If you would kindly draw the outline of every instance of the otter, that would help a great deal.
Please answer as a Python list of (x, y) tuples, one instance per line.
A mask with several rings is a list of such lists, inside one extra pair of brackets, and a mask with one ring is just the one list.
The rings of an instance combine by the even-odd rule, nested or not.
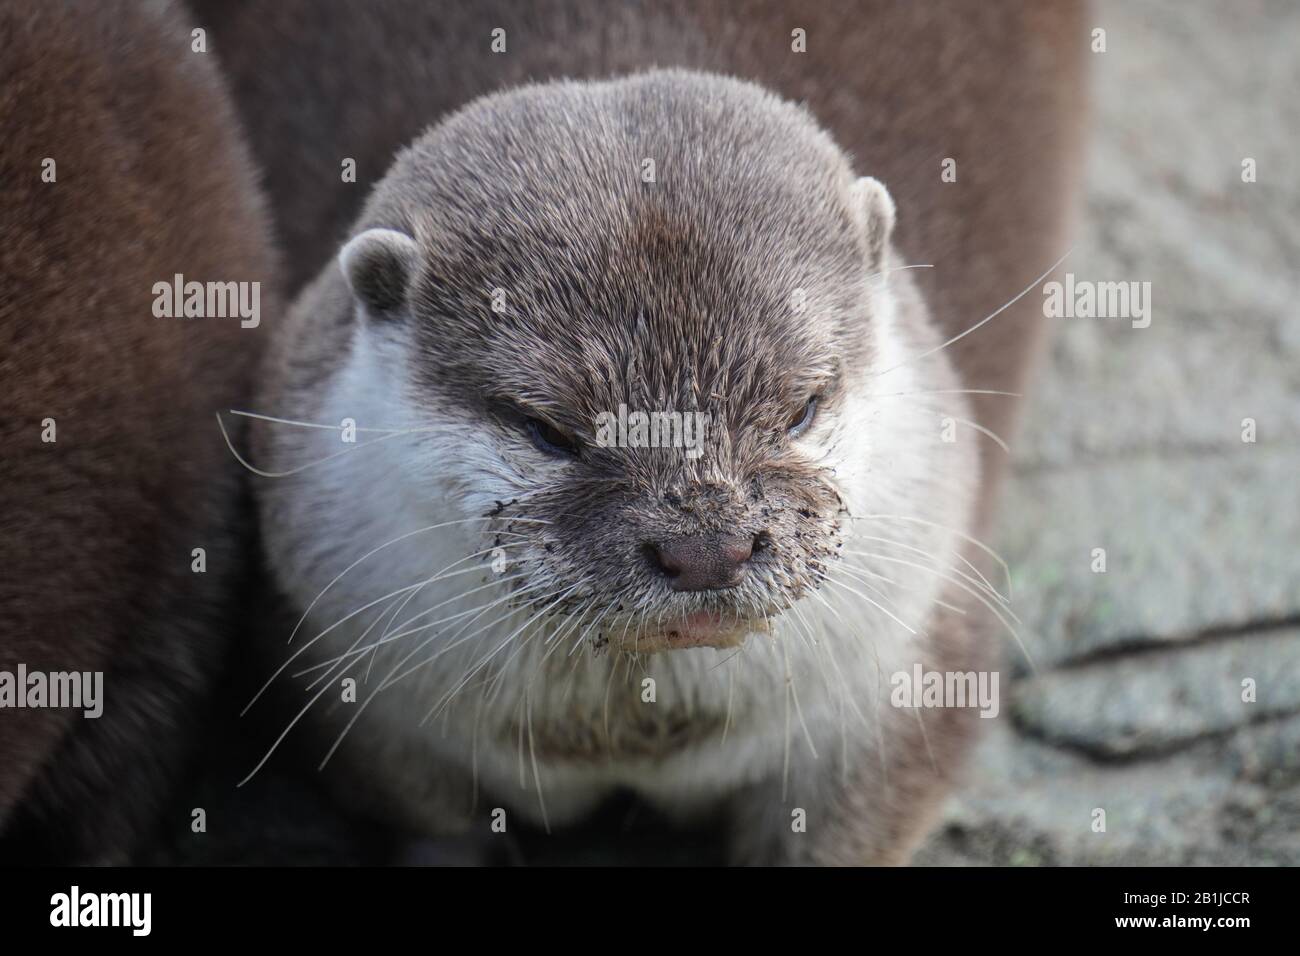
[[(1006, 457), (973, 426), (1008, 437), (1041, 339), (1042, 317), (1029, 296), (1013, 299), (1066, 250), (1086, 118), (1087, 23), (1082, 2), (901, 3), (894, 0), (828, 0), (803, 10), (767, 0), (718, 5), (662, 0), (615, 6), (590, 0), (490, 0), (483, 2), (392, 0), (363, 9), (340, 2), (236, 5), (190, 0), (198, 23), (208, 27), (266, 177), (292, 289), (298, 290), (353, 237), (362, 202), (389, 168), (393, 155), (432, 124), (482, 95), (532, 81), (567, 78), (596, 81), (659, 66), (706, 70), (750, 80), (808, 108), (854, 164), (888, 186), (901, 211), (890, 254), (913, 269), (889, 274), (894, 297), (919, 296), (963, 390), (970, 409), (958, 425), (961, 443), (980, 443), (972, 529), (981, 538), (990, 528)], [(962, 714), (934, 711), (911, 731), (897, 727), (876, 775), (891, 782), (838, 792), (844, 818), (875, 812), (877, 832), (895, 832), (888, 852), (847, 838), (836, 858), (900, 861), (942, 788), (927, 783), (933, 768), (952, 773)], [(988, 646), (961, 634), (982, 629), (969, 596), (934, 604), (928, 636), (951, 656)], [(281, 355), (304, 381), (329, 376), (334, 361), (299, 334), (296, 356)], [(374, 750), (373, 764), (428, 765), (423, 747), (396, 736)], [(960, 564), (981, 586), (992, 572), (982, 548), (971, 545)], [(343, 349), (353, 332), (346, 301), (328, 311), (339, 323), (328, 340)], [(393, 431), (361, 434), (375, 443), (365, 454), (419, 438)], [(669, 658), (713, 653), (708, 646), (665, 650)], [(258, 431), (278, 426), (289, 443), (304, 426), (259, 424)], [(907, 828), (891, 822), (892, 807), (909, 807)], [(740, 554), (746, 543), (718, 541), (715, 550)], [(673, 723), (672, 736), (695, 733), (692, 721)], [(896, 513), (907, 514), (916, 494), (900, 497)], [(616, 727), (619, 698), (611, 696), (609, 725)], [(900, 524), (926, 528), (920, 504), (909, 511), (922, 520)], [(526, 733), (519, 733), (516, 752), (528, 756)], [(965, 335), (977, 321), (996, 312), (996, 319)], [(301, 606), (281, 631), (293, 631)], [(459, 781), (447, 785), (459, 800)]]
[[(250, 536), (240, 474), (212, 429), (213, 412), (250, 401), (251, 368), (278, 297), (270, 220), (235, 112), (212, 57), (192, 50), (191, 24), (176, 5), (111, 0), (92, 4), (6, 4), (0, 7), (0, 117), (6, 130), (0, 161), (6, 199), (0, 211), (0, 371), (8, 403), (0, 428), (0, 503), (5, 533), (0, 542), (0, 673), (96, 675), (103, 688), (98, 708), (0, 707), (0, 859), (10, 863), (121, 863), (136, 858), (158, 831), (189, 832), (189, 808), (166, 819), (174, 784), (188, 768), (210, 690), (238, 621), (234, 611)], [(198, 280), (259, 283), (262, 327), (242, 329), (238, 318), (160, 318), (154, 314), (155, 286), (179, 274)]]
[[(624, 788), (683, 825), (718, 815), (733, 863), (904, 862), (948, 789), (976, 721), (962, 708), (924, 712), (890, 705), (890, 679), (917, 666), (948, 673), (988, 668), (993, 644), (980, 609), (998, 610), (999, 592), (966, 557), (982, 483), (976, 443), (944, 441), (943, 420), (972, 415), (942, 335), (892, 237), (897, 213), (887, 187), (855, 165), (808, 111), (745, 81), (670, 69), (615, 80), (532, 84), (472, 101), (398, 154), (339, 251), (296, 301), (267, 353), (249, 456), (269, 568), (298, 621), (280, 676), (296, 676), (306, 713), (335, 737), (327, 755), (340, 789), (386, 819), (426, 834), (459, 834), (509, 818), (548, 828), (576, 824)], [(703, 415), (711, 425), (701, 447), (597, 438), (598, 423), (625, 410)]]

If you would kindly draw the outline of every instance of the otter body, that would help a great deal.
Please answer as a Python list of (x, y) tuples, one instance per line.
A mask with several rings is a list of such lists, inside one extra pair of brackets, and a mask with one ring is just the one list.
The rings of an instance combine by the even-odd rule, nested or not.
[[(845, 155), (805, 112), (751, 85), (697, 73), (657, 72), (620, 81), (530, 86), (474, 102), (404, 151), (367, 206), (340, 255), (303, 294), (275, 343), (262, 394), (253, 450), (265, 548), (279, 588), (303, 615), (289, 672), (302, 674), (312, 711), (338, 734), (335, 771), (344, 790), (389, 818), (433, 835), (485, 827), (495, 807), (544, 826), (574, 823), (624, 787), (679, 821), (723, 812), (736, 862), (903, 860), (953, 773), (970, 714), (909, 712), (890, 706), (889, 678), (918, 664), (967, 671), (987, 648), (938, 609), (973, 523), (980, 478), (976, 444), (942, 440), (942, 418), (971, 414), (926, 308), (891, 242), (894, 205), (878, 181), (857, 177)], [(706, 414), (714, 430), (696, 456), (682, 448), (605, 446), (595, 424), (618, 407)], [(795, 811), (807, 814), (807, 832), (790, 828)]]
[(215, 432), (214, 412), (248, 402), (259, 329), (241, 328), (239, 318), (159, 318), (155, 285), (181, 274), (192, 280), (260, 283), (260, 306), (269, 317), (277, 307), (270, 225), (234, 112), (212, 58), (192, 51), (188, 19), (167, 3), (98, 2), (83, 4), (4, 4), (0, 9), (0, 114), (6, 134), (0, 149), (0, 375), (8, 402), (0, 430), (0, 503), (5, 531), (0, 543), (0, 672), (101, 674), (100, 714), (69, 707), (0, 708), (0, 861), (41, 863), (124, 862), (158, 831), (189, 832), (188, 808), (169, 821), (159, 819), (173, 785), (188, 765), (206, 697), (238, 621), (233, 607), (248, 535), (237, 470)]

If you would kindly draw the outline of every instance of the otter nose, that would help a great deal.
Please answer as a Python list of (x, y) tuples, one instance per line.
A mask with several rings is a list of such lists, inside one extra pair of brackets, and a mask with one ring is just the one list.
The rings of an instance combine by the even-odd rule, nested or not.
[(726, 535), (700, 535), (678, 537), (664, 542), (647, 544), (647, 551), (652, 563), (669, 578), (669, 587), (678, 591), (720, 590), (738, 585), (744, 574), (745, 566), (753, 552), (754, 538), (750, 536)]

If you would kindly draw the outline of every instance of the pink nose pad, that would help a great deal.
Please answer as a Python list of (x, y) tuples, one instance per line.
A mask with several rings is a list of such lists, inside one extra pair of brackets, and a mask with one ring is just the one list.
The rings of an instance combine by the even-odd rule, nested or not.
[(669, 587), (678, 591), (720, 590), (738, 585), (743, 578), (746, 566), (753, 552), (754, 537), (735, 535), (698, 535), (679, 537), (647, 545), (647, 552), (653, 563), (669, 580)]

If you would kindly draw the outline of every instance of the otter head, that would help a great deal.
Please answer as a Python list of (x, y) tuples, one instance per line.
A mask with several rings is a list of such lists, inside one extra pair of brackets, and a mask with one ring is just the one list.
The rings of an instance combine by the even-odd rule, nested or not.
[(517, 600), (546, 615), (579, 616), (574, 634), (642, 651), (737, 643), (818, 590), (839, 562), (857, 510), (892, 508), (932, 477), (928, 461), (893, 439), (900, 403), (872, 402), (872, 394), (913, 388), (913, 379), (881, 376), (906, 356), (888, 271), (894, 207), (884, 185), (855, 174), (845, 156), (804, 111), (748, 84), (699, 74), (658, 72), (612, 82), (535, 85), (482, 99), (437, 126), (400, 156), (338, 259), (364, 347), (405, 358), (376, 385), (418, 425), (407, 454), (422, 465), (393, 479), (411, 484), (403, 500), (451, 501), (460, 515), (492, 519), (466, 543), (466, 553), (500, 544), (507, 549)]

